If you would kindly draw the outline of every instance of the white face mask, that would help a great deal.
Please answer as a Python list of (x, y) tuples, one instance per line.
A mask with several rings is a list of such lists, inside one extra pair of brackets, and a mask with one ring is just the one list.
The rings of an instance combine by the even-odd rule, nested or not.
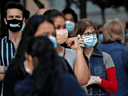
[(27, 69), (26, 62), (27, 61), (24, 61), (24, 65), (25, 71), (31, 75), (32, 75), (33, 70), (30, 70), (28, 67)]
[(86, 48), (90, 49), (94, 47), (98, 41), (97, 36), (90, 35), (92, 36), (88, 37), (83, 37), (83, 41), (85, 45)]
[(68, 33), (67, 29), (63, 29), (65, 30), (56, 30), (56, 32), (57, 44), (62, 44), (66, 41), (68, 37)]

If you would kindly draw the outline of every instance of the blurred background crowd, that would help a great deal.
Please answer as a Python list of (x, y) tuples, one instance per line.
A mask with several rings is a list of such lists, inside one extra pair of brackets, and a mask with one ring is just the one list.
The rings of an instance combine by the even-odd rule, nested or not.
[[(93, 22), (99, 26), (101, 26), (107, 22), (108, 20), (116, 18), (119, 18), (125, 21), (126, 23), (126, 27), (127, 29), (128, 13), (128, 1), (126, 0), (121, 0), (117, 1), (113, 0), (11, 0), (9, 1), (15, 1), (21, 3), (25, 8), (26, 9), (30, 12), (30, 16), (32, 16), (39, 8), (52, 9), (54, 9), (53, 8), (58, 10), (61, 11), (65, 8), (69, 7), (73, 9), (76, 13), (78, 17), (78, 19), (87, 18), (93, 20)], [(9, 0), (0, 1), (0, 22), (1, 20), (0, 27), (0, 36), (2, 36), (2, 34), (1, 30), (4, 30), (4, 24), (3, 17), (4, 17), (2, 13), (3, 13), (5, 5)]]

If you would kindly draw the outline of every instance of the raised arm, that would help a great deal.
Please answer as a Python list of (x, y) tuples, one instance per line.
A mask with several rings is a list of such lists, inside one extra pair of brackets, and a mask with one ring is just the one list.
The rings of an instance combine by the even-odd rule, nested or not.
[(78, 42), (78, 37), (74, 37), (72, 38), (68, 38), (68, 40), (66, 42), (68, 46), (75, 50), (77, 54), (76, 59), (76, 61), (74, 65), (74, 72), (77, 79), (81, 85), (86, 84), (88, 81), (90, 77), (90, 73), (86, 62), (84, 57), (83, 54), (82, 50)]

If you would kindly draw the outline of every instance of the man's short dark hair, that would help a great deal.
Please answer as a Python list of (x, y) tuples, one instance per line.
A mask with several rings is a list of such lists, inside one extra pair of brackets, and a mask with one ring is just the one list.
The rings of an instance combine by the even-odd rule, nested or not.
[(70, 8), (66, 8), (61, 12), (65, 15), (70, 13), (71, 15), (72, 13), (73, 18), (76, 24), (77, 20), (78, 22), (77, 15), (74, 10), (73, 10)]
[(4, 17), (6, 18), (7, 14), (7, 10), (9, 9), (13, 9), (14, 8), (18, 9), (22, 11), (23, 16), (24, 18), (24, 7), (18, 2), (10, 1), (6, 3), (5, 8), (5, 13)]

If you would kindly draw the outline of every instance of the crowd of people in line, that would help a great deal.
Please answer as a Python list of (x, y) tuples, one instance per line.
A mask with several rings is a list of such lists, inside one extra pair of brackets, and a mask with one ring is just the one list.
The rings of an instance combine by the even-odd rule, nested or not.
[(92, 20), (86, 18), (78, 20), (75, 11), (70, 8), (65, 8), (64, 10), (60, 11), (56, 9), (48, 9), (50, 10), (43, 9), (39, 9), (34, 15), (30, 17), (25, 15), (25, 9), (20, 3), (9, 1), (5, 7), (5, 14), (4, 21), (7, 27), (8, 34), (4, 37), (0, 39), (0, 86), (1, 96), (127, 96), (128, 94), (128, 34), (126, 31), (126, 25), (124, 21), (120, 19), (114, 19), (110, 20), (103, 25), (98, 27)]

